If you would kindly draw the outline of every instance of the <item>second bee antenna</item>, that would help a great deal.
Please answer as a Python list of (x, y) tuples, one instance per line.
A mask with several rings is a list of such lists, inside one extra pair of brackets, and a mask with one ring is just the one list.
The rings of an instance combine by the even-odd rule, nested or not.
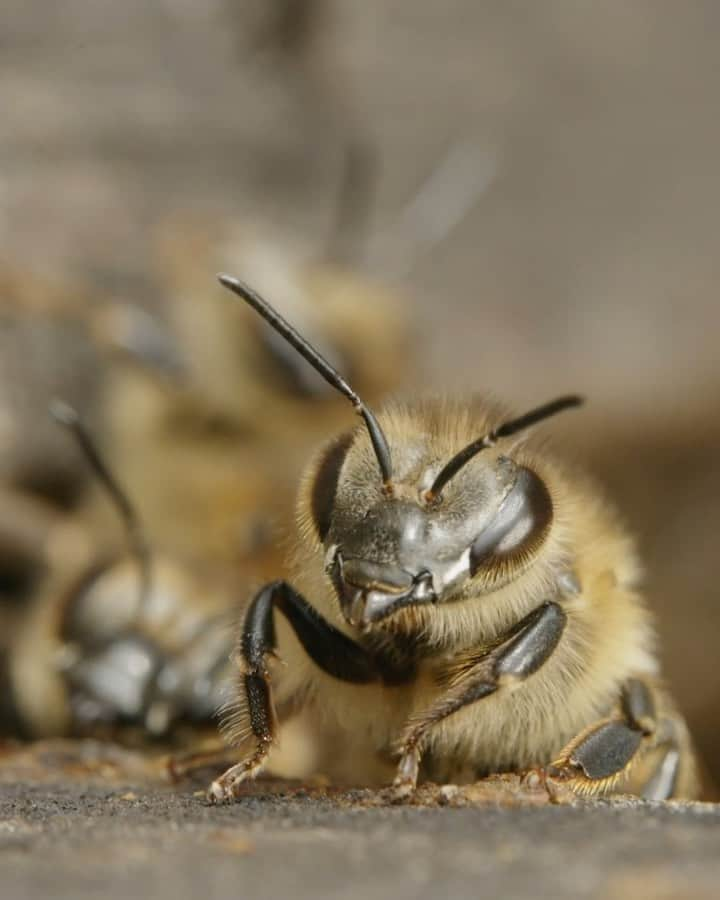
[(495, 445), (499, 439), (511, 436), (565, 410), (582, 405), (584, 399), (577, 395), (566, 395), (539, 406), (514, 419), (507, 421), (466, 446), (460, 451), (441, 469), (425, 496), (428, 501), (435, 500), (449, 481), (473, 458), (481, 451)]
[(145, 604), (150, 592), (152, 576), (151, 565), (151, 552), (139, 516), (127, 495), (118, 483), (101, 454), (90, 432), (77, 411), (71, 405), (56, 399), (50, 406), (50, 413), (53, 418), (71, 432), (88, 463), (105, 489), (118, 512), (125, 528), (130, 553), (137, 562), (140, 575), (140, 599), (141, 605)]

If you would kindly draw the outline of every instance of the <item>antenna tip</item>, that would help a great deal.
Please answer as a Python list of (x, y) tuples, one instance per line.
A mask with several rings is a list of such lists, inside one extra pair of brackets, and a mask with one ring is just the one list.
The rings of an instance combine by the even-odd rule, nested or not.
[(217, 273), (217, 279), (223, 286), (231, 289), (241, 284), (239, 280), (235, 277), (226, 273)]
[(58, 399), (54, 399), (49, 406), (49, 415), (61, 424), (70, 427), (77, 425), (80, 421), (80, 417), (77, 411), (67, 403)]

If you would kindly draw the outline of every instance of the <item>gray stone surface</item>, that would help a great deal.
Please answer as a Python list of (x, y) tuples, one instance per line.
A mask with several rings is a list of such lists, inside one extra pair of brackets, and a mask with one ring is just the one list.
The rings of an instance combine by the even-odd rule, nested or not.
[(3, 862), (3, 897), (106, 898), (152, 896), (158, 900), (203, 897), (392, 898), (477, 897), (580, 898), (626, 897), (693, 898), (717, 897), (720, 880), (720, 809), (707, 805), (668, 808), (596, 806), (588, 808), (460, 808), (363, 807), (316, 800), (253, 795), (230, 807), (210, 807), (194, 793), (66, 784), (4, 785), (0, 791), (0, 852)]
[(207, 805), (202, 787), (210, 775), (201, 774), (193, 784), (168, 785), (161, 761), (108, 745), (53, 740), (30, 749), (9, 747), (0, 756), (0, 851), (3, 898), (119, 898), (149, 896), (158, 900), (192, 898), (396, 898), (476, 897), (539, 898), (656, 898), (668, 900), (717, 897), (720, 880), (720, 806), (709, 804), (649, 804), (622, 798), (573, 806), (552, 802), (543, 786), (527, 787), (511, 776), (456, 790), (424, 788), (411, 805), (392, 805), (382, 793), (360, 790), (341, 793), (322, 786), (304, 787), (282, 782), (256, 782), (237, 803), (220, 807)]

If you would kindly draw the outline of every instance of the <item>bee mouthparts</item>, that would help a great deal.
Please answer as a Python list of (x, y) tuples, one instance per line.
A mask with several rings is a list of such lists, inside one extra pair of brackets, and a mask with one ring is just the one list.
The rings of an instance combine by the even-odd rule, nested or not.
[(401, 608), (437, 602), (431, 575), (426, 569), (415, 575), (401, 569), (360, 560), (338, 561), (335, 581), (343, 614), (348, 622), (355, 627), (365, 627), (383, 620)]

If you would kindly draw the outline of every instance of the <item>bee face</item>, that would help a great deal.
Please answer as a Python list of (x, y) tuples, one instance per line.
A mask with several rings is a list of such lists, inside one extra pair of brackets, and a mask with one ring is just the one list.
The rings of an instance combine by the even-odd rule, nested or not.
[[(534, 471), (509, 456), (492, 452), (477, 457), (435, 497), (430, 490), (446, 462), (468, 441), (456, 433), (456, 410), (449, 411), (449, 421), (441, 421), (439, 407), (432, 427), (427, 429), (428, 411), (411, 411), (401, 419), (391, 414), (382, 423), (390, 443), (394, 469), (391, 490), (382, 486), (370, 444), (364, 432), (347, 435), (329, 445), (322, 454), (311, 479), (313, 525), (324, 547), (326, 571), (335, 588), (342, 613), (350, 624), (368, 627), (382, 622), (401, 608), (448, 602), (472, 594), (478, 595), (503, 585), (528, 566), (544, 542), (552, 521), (552, 501), (546, 485)], [(469, 434), (477, 434), (485, 423), (472, 424), (465, 410)]]

